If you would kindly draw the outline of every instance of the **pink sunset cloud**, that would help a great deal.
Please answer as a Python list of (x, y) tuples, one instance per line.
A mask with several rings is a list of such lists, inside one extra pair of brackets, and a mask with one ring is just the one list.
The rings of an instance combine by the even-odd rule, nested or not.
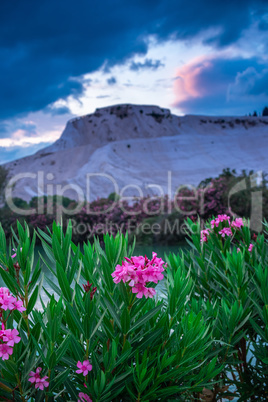
[(205, 87), (200, 79), (201, 74), (205, 71), (213, 67), (213, 57), (209, 56), (203, 55), (178, 68), (176, 72), (176, 79), (174, 84), (175, 100), (174, 104), (176, 107), (180, 107), (180, 104), (190, 99), (197, 98), (201, 98), (208, 94), (208, 88)]

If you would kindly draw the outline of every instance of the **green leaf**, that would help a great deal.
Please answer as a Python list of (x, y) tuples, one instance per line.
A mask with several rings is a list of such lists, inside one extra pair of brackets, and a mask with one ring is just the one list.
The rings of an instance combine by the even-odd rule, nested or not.
[(70, 372), (70, 370), (69, 368), (67, 369), (56, 376), (54, 380), (53, 379), (52, 388), (49, 390), (53, 392), (54, 390), (56, 391), (59, 389), (57, 388), (63, 385), (63, 384), (66, 385), (66, 381), (69, 376)]
[(127, 334), (129, 330), (130, 326), (130, 316), (129, 311), (127, 307), (125, 307), (121, 316), (121, 326), (123, 333), (123, 334)]
[(107, 308), (109, 312), (115, 321), (120, 330), (122, 330), (121, 325), (120, 319), (118, 314), (116, 312), (113, 305), (109, 302), (107, 298), (103, 296), (102, 299), (102, 300)]
[(150, 319), (158, 312), (160, 311), (163, 305), (164, 304), (160, 304), (148, 312), (143, 316), (136, 321), (130, 328), (130, 331), (134, 331), (138, 328), (143, 325)]
[(58, 347), (56, 352), (57, 358), (57, 363), (61, 362), (60, 361), (67, 351), (69, 347), (70, 343), (70, 335), (69, 335), (65, 337), (63, 341)]
[(71, 302), (72, 300), (72, 293), (69, 282), (67, 278), (66, 274), (61, 265), (57, 262), (56, 263), (57, 277), (60, 287), (65, 298), (68, 302)]

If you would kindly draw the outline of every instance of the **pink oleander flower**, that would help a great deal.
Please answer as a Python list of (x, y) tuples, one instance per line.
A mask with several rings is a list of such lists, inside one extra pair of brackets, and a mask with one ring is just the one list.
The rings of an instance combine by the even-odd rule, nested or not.
[(42, 370), (41, 366), (36, 369), (36, 372), (32, 371), (30, 372), (28, 381), (35, 385), (35, 388), (38, 389), (43, 390), (49, 386), (49, 382), (47, 381), (48, 377), (49, 376), (45, 376), (41, 378), (40, 374)]
[(212, 220), (211, 219), (210, 225), (211, 223), (211, 227), (213, 230), (215, 226), (218, 227), (220, 223), (226, 221), (227, 221), (229, 225), (230, 223), (230, 216), (229, 216), (225, 214), (221, 214), (223, 215), (218, 215), (218, 217)]
[(237, 248), (237, 253), (242, 251), (240, 249), (240, 248)]
[(78, 398), (78, 402), (92, 402), (92, 401), (89, 396), (82, 392), (81, 391), (78, 395), (79, 399)]
[(10, 355), (14, 354), (13, 353), (13, 348), (9, 346), (6, 344), (0, 344), (0, 356), (2, 359), (3, 360), (8, 360)]
[(3, 342), (7, 342), (7, 346), (15, 347), (14, 346), (15, 342), (16, 344), (20, 342), (21, 338), (18, 336), (19, 332), (15, 329), (8, 329), (4, 331), (3, 338)]
[(157, 257), (157, 255), (154, 251), (151, 256), (153, 257), (150, 261), (147, 257), (139, 256), (134, 256), (130, 258), (125, 257), (125, 261), (122, 262), (122, 265), (117, 265), (112, 275), (114, 283), (119, 283), (122, 279), (123, 283), (128, 283), (129, 286), (132, 287), (132, 292), (137, 294), (137, 298), (141, 298), (144, 294), (145, 298), (154, 296), (155, 292), (152, 288), (146, 288), (146, 283), (152, 282), (157, 283), (164, 278), (163, 273), (167, 264), (160, 258)]
[(200, 234), (201, 236), (201, 240), (200, 238), (201, 243), (203, 242), (207, 242), (208, 240), (209, 233), (209, 229), (203, 229), (205, 230), (201, 230)]
[(1, 327), (3, 328), (0, 330), (0, 340), (3, 340), (3, 337), (5, 333), (5, 327), (3, 322)]
[(242, 218), (237, 218), (231, 223), (231, 227), (237, 228), (240, 229), (243, 225), (244, 227), (244, 223)]
[(15, 298), (12, 296), (5, 293), (4, 294), (0, 296), (0, 308), (4, 310), (11, 310), (15, 309), (15, 306), (16, 298)]
[(19, 300), (18, 300), (10, 294), (9, 289), (5, 288), (6, 287), (1, 287), (0, 290), (0, 309), (7, 310), (17, 310), (21, 312), (26, 310), (27, 309), (23, 307), (23, 302)]
[(248, 249), (249, 252), (251, 252), (253, 248), (253, 244), (251, 242)]
[(26, 311), (26, 309), (23, 305), (23, 302), (20, 300), (19, 300), (14, 303), (15, 305), (15, 309), (19, 311), (20, 312)]
[(32, 371), (30, 372), (29, 377), (30, 375), (29, 380), (32, 384), (36, 382), (37, 381), (35, 380), (40, 378), (40, 373), (42, 370), (41, 366), (40, 368), (39, 366), (36, 370), (36, 372)]
[(225, 235), (228, 236), (232, 236), (233, 234), (231, 228), (223, 228), (223, 229), (219, 231), (219, 234), (223, 237), (225, 237)]
[(78, 361), (77, 366), (79, 370), (76, 370), (76, 373), (81, 374), (81, 373), (85, 376), (87, 376), (88, 372), (92, 370), (92, 366), (89, 361), (90, 360), (85, 360), (85, 362), (84, 360), (82, 364), (80, 361)]
[(147, 288), (143, 285), (139, 283), (138, 283), (133, 287), (132, 288), (132, 293), (137, 293), (137, 298), (142, 298), (143, 296), (143, 295), (147, 298), (153, 298), (156, 292), (154, 288)]
[[(13, 249), (11, 250), (15, 252), (12, 256), (11, 254), (11, 257), (13, 260), (17, 255), (17, 250)], [(20, 251), (22, 251), (22, 248), (20, 248)]]
[(226, 221), (230, 222), (230, 216), (229, 216), (225, 214), (221, 214), (223, 215), (218, 215), (218, 220), (219, 218), (220, 222)]
[(41, 378), (40, 377), (36, 379), (35, 388), (38, 389), (43, 390), (49, 386), (49, 382), (47, 381), (48, 377), (49, 376), (45, 376)]

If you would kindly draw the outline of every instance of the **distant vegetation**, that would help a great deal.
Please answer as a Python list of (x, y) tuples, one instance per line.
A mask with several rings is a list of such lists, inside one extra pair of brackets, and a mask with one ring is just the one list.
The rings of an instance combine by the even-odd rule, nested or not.
[[(259, 113), (259, 115), (266, 116), (268, 116), (268, 107), (266, 106), (265, 106), (262, 111), (262, 113)], [(255, 110), (252, 115), (254, 117), (258, 117), (258, 115), (257, 111)], [(251, 113), (249, 113), (249, 116), (251, 116)]]
[[(64, 228), (71, 217), (73, 224), (73, 240), (78, 243), (88, 240), (92, 241), (95, 235), (102, 241), (106, 232), (114, 235), (120, 230), (124, 233), (128, 232), (131, 237), (135, 236), (138, 243), (147, 244), (174, 244), (185, 239), (184, 226), (185, 218), (189, 217), (196, 221), (198, 217), (205, 220), (217, 215), (229, 212), (228, 203), (229, 200), (232, 212), (250, 219), (253, 195), (256, 190), (263, 195), (262, 205), (258, 205), (262, 212), (262, 217), (268, 219), (268, 193), (266, 176), (261, 177), (261, 183), (253, 187), (252, 182), (253, 172), (238, 174), (233, 170), (226, 169), (216, 178), (209, 178), (201, 182), (196, 189), (185, 187), (179, 189), (175, 200), (169, 200), (167, 196), (163, 197), (150, 197), (138, 198), (131, 204), (120, 199), (118, 195), (112, 192), (108, 198), (101, 198), (80, 208), (79, 212), (73, 215), (68, 214), (68, 210), (73, 210), (78, 206), (77, 202), (66, 197), (46, 197), (42, 199), (35, 197), (28, 203), (20, 198), (16, 198), (12, 201), (18, 207), (25, 210), (36, 209), (41, 200), (44, 204), (44, 213), (36, 213), (25, 216), (21, 216), (12, 212), (7, 205), (0, 209), (0, 221), (7, 235), (11, 236), (10, 225), (16, 230), (16, 219), (21, 222), (26, 221), (32, 231), (37, 227), (45, 231), (47, 227), (51, 229), (53, 221), (62, 217)], [(227, 200), (231, 190), (235, 189), (239, 183), (243, 185), (243, 189), (236, 192)], [(58, 213), (62, 205), (64, 213)]]
[(268, 107), (267, 106), (263, 109), (262, 116), (268, 116)]
[(6, 184), (8, 172), (4, 167), (0, 165), (0, 204), (3, 198), (4, 189)]

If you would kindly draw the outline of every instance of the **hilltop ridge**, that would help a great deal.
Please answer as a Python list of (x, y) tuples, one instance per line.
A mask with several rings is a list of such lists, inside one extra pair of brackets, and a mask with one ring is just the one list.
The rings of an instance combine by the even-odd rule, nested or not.
[[(18, 181), (14, 187), (14, 195), (27, 200), (39, 194), (46, 193), (47, 184), (51, 185), (56, 193), (56, 185), (80, 188), (85, 197), (87, 193), (86, 175), (103, 175), (95, 178), (90, 190), (90, 200), (103, 196), (107, 196), (115, 190), (112, 179), (118, 184), (118, 191), (130, 183), (133, 187), (126, 194), (137, 193), (137, 187), (141, 188), (144, 194), (155, 194), (158, 185), (165, 194), (183, 184), (196, 185), (205, 178), (215, 176), (228, 167), (239, 170), (246, 169), (268, 171), (267, 153), (268, 147), (268, 117), (238, 117), (200, 116), (194, 115), (178, 116), (171, 114), (169, 110), (156, 106), (144, 105), (120, 104), (98, 109), (93, 113), (70, 120), (67, 124), (60, 138), (53, 144), (39, 151), (35, 154), (6, 164), (11, 176), (24, 172), (38, 175), (40, 171), (43, 175), (42, 187), (35, 179), (27, 177)], [(64, 194), (77, 199), (76, 190), (71, 190)], [(168, 171), (172, 176), (171, 190), (168, 183)]]

